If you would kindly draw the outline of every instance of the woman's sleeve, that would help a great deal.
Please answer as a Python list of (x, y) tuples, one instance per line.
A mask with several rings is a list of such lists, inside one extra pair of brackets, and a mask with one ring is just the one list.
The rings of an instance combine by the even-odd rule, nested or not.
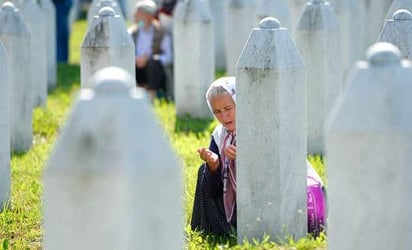
[(219, 165), (216, 171), (216, 172), (213, 173), (209, 171), (209, 168), (206, 163), (205, 174), (205, 182), (209, 196), (214, 197), (218, 196), (222, 191), (223, 193), (223, 185), (221, 177), (221, 171), (220, 156), (218, 147), (215, 141), (212, 136), (212, 138), (210, 143), (209, 150), (210, 150), (218, 155), (219, 159)]

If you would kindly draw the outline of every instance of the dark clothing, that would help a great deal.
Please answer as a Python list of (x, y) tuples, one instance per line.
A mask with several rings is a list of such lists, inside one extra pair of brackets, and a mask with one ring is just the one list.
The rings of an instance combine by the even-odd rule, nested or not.
[(69, 58), (69, 38), (70, 34), (69, 19), (69, 15), (73, 2), (72, 0), (54, 0), (55, 7), (56, 11), (56, 32), (57, 58), (57, 62), (67, 63)]
[[(223, 184), (221, 176), (221, 165), (220, 163), (216, 173), (211, 173), (205, 163), (199, 168), (192, 216), (191, 225), (192, 230), (199, 230), (205, 233), (211, 233), (217, 235), (228, 235), (233, 232), (235, 232), (236, 226), (236, 214), (234, 214), (231, 223), (227, 223), (223, 200)], [(215, 153), (220, 157), (218, 147), (213, 138), (212, 138), (209, 149)]]
[[(150, 59), (147, 64), (146, 67), (142, 68), (137, 68), (136, 66), (136, 82), (138, 86), (142, 87), (146, 87), (149, 89), (154, 90), (165, 89), (166, 83), (166, 76), (163, 65), (162, 64), (159, 60)], [(142, 84), (147, 84), (147, 86), (142, 86)]]

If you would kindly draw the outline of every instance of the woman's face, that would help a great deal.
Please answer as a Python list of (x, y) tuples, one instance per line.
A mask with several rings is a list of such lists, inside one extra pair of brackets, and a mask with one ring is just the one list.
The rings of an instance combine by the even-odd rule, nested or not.
[(235, 103), (229, 94), (225, 94), (214, 97), (210, 100), (210, 104), (213, 112), (216, 117), (221, 124), (228, 130), (232, 132), (236, 130), (236, 107)]

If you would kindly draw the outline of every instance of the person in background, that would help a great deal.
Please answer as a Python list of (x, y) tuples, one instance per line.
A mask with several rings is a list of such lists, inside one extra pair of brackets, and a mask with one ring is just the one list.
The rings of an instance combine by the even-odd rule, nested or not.
[(57, 58), (57, 63), (67, 63), (69, 58), (69, 41), (70, 35), (69, 18), (69, 14), (73, 4), (73, 0), (52, 0), (55, 6), (56, 12), (56, 26)]
[[(222, 77), (213, 82), (207, 91), (206, 96), (207, 103), (211, 111), (219, 122), (213, 131), (209, 148), (201, 148), (197, 150), (200, 157), (204, 162), (199, 169), (194, 201), (191, 223), (192, 230), (198, 230), (204, 233), (225, 236), (236, 234), (237, 221), (236, 190), (237, 190), (236, 173), (236, 96), (235, 77)], [(325, 229), (326, 221), (326, 198), (321, 179), (308, 161), (306, 165), (307, 173), (307, 198), (308, 232), (315, 236)]]
[(152, 100), (155, 98), (160, 90), (165, 88), (167, 78), (164, 67), (172, 63), (173, 56), (172, 53), (172, 43), (170, 35), (167, 33), (156, 18), (157, 12), (157, 7), (155, 2), (151, 0), (141, 0), (136, 3), (134, 16), (135, 24), (128, 28), (128, 31), (132, 38), (135, 44), (135, 53), (136, 81), (137, 85), (146, 89), (149, 93)]

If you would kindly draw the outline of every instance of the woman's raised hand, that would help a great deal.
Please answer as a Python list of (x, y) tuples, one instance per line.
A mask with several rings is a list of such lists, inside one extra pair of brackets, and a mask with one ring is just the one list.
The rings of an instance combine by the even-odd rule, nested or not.
[(219, 160), (218, 155), (206, 148), (199, 148), (198, 151), (200, 158), (207, 163), (209, 169), (212, 173), (216, 172), (217, 169), (219, 165)]

